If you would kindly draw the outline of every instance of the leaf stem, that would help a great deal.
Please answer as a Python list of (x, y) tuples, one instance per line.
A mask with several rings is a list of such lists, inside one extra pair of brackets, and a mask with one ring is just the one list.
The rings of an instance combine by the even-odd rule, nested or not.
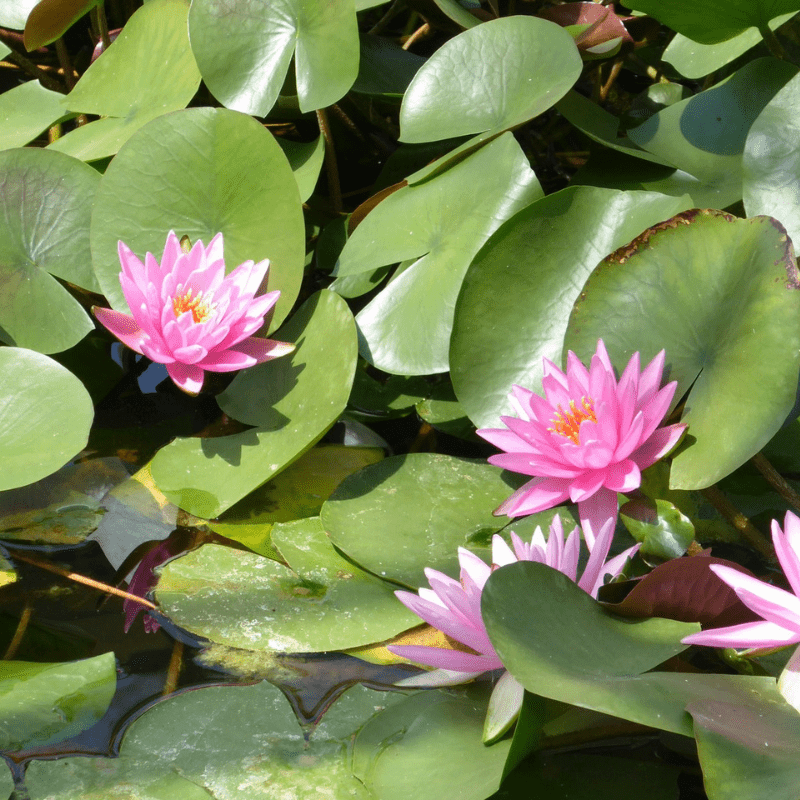
[(789, 60), (786, 52), (777, 37), (767, 23), (759, 27), (759, 31), (763, 39), (773, 56), (781, 60), (787, 61)]
[(66, 47), (62, 36), (56, 40), (55, 45), (58, 58), (61, 68), (66, 86), (68, 91), (72, 91), (76, 82), (75, 78), (76, 74), (74, 71), (69, 53)]
[(109, 34), (108, 25), (103, 3), (101, 2), (91, 9), (91, 22), (98, 38), (103, 44), (104, 51), (107, 50), (111, 43)]
[(342, 214), (342, 200), (338, 169), (332, 134), (325, 109), (318, 109), (316, 112), (320, 132), (325, 141), (325, 162), (328, 186), (332, 205), (336, 214)]
[(762, 451), (753, 456), (751, 460), (754, 465), (775, 490), (791, 505), (798, 511), (800, 511), (800, 494), (781, 476), (768, 459), (764, 455)]
[(15, 550), (11, 554), (11, 559), (22, 561), (78, 583), (91, 587), (105, 593), (114, 595), (130, 601), (138, 603), (150, 609), (157, 609), (156, 605), (150, 601), (138, 596), (109, 585), (45, 562), (26, 556)]
[(736, 530), (740, 532), (751, 545), (771, 562), (775, 562), (775, 554), (769, 541), (757, 530), (746, 516), (730, 502), (716, 484), (701, 490), (701, 494), (705, 497)]

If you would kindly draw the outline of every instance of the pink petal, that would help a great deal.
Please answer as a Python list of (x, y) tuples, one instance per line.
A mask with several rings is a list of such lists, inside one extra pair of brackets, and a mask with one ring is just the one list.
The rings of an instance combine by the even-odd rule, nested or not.
[(758, 621), (727, 627), (707, 630), (692, 634), (682, 639), (683, 643), (725, 648), (763, 648), (780, 647), (795, 643), (800, 642), (800, 632), (792, 631), (774, 623), (766, 621)]
[(675, 424), (655, 430), (648, 440), (635, 450), (629, 457), (637, 463), (641, 470), (646, 469), (670, 451), (677, 444), (688, 425), (683, 424)]
[(173, 351), (173, 355), (177, 361), (187, 364), (195, 364), (201, 361), (207, 356), (208, 352), (205, 348), (199, 345), (188, 345), (185, 347), (178, 348)]
[(611, 518), (616, 522), (618, 511), (617, 493), (603, 488), (595, 493), (592, 497), (578, 504), (578, 510), (585, 541), (590, 551), (594, 548), (596, 539), (604, 524)]
[(99, 322), (128, 347), (138, 353), (143, 354), (142, 344), (146, 339), (146, 335), (136, 323), (132, 316), (114, 310), (100, 307), (93, 307), (92, 312)]
[(766, 620), (798, 633), (798, 638), (800, 642), (800, 599), (796, 595), (747, 575), (733, 568), (715, 564), (710, 566), (711, 570), (733, 590), (745, 605)]
[(636, 463), (628, 458), (618, 463), (610, 465), (605, 471), (605, 477), (604, 484), (606, 488), (614, 492), (627, 493), (637, 489), (641, 484), (641, 473)]
[(295, 345), (268, 339), (250, 338), (224, 351), (211, 352), (201, 363), (203, 369), (215, 372), (225, 372), (251, 366), (257, 363), (262, 363), (293, 352)]
[(417, 663), (435, 667), (463, 672), (483, 672), (500, 668), (504, 665), (496, 655), (475, 655), (456, 650), (415, 645), (391, 645), (386, 648), (394, 653)]
[(189, 394), (194, 395), (198, 394), (202, 388), (204, 376), (204, 370), (195, 365), (189, 365), (177, 362), (166, 365), (168, 374), (173, 381), (180, 389)]
[(606, 470), (595, 470), (585, 472), (571, 481), (569, 489), (571, 502), (579, 502), (587, 500), (599, 490), (603, 486), (606, 474)]
[(784, 523), (784, 533), (782, 533), (777, 521), (772, 521), (772, 537), (777, 556), (783, 570), (795, 595), (800, 596), (800, 519), (790, 511), (786, 511)]
[(539, 476), (546, 474), (550, 477), (572, 479), (581, 473), (580, 468), (571, 466), (562, 466), (551, 459), (539, 457), (526, 453), (503, 453), (488, 457), (489, 463), (507, 470), (533, 476)]
[(590, 556), (582, 576), (577, 585), (595, 598), (602, 581), (602, 572), (606, 558), (610, 549), (614, 533), (616, 518), (606, 520), (602, 526), (593, 544), (590, 548)]
[(640, 406), (647, 402), (659, 388), (661, 383), (665, 359), (665, 350), (662, 349), (643, 370), (639, 380), (639, 388), (637, 402)]
[(495, 511), (495, 515), (506, 515), (512, 517), (522, 516), (551, 508), (566, 500), (569, 496), (569, 482), (563, 479), (549, 478), (535, 478), (525, 484), (502, 503)]

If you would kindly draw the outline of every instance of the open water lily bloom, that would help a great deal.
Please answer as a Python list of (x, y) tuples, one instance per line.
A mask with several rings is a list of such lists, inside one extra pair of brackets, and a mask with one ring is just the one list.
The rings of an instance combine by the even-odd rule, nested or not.
[[(546, 542), (540, 527), (536, 529), (529, 545), (512, 533), (513, 550), (498, 534), (492, 540), (492, 567), (464, 548), (459, 548), (460, 582), (433, 569), (424, 570), (431, 588), (420, 588), (417, 594), (402, 590), (395, 593), (399, 600), (422, 619), (460, 645), (465, 645), (461, 650), (419, 645), (388, 646), (389, 651), (415, 662), (437, 669), (400, 681), (398, 685), (427, 687), (452, 685), (468, 681), (487, 671), (498, 669), (503, 666), (490, 641), (481, 615), (481, 592), (493, 569), (518, 561), (535, 561), (559, 570), (595, 598), (606, 574), (614, 577), (620, 573), (626, 561), (638, 548), (638, 544), (606, 563), (600, 552), (607, 553), (614, 531), (613, 521), (608, 521), (599, 532), (598, 546), (592, 553), (581, 577), (577, 578), (580, 543), (579, 527), (575, 528), (565, 542), (561, 520), (557, 515), (551, 524), (549, 537)], [(489, 709), (503, 707), (499, 716), (508, 724), (499, 724), (488, 738), (504, 731), (515, 717), (522, 702), (523, 688), (509, 673), (504, 672), (496, 685)]]
[(517, 415), (500, 417), (506, 429), (481, 429), (476, 432), (505, 453), (489, 457), (489, 463), (514, 472), (535, 476), (507, 499), (494, 513), (517, 517), (548, 509), (568, 500), (576, 504), (587, 545), (592, 549), (598, 533), (607, 520), (617, 519), (617, 493), (628, 493), (641, 485), (641, 472), (669, 452), (681, 437), (687, 425), (679, 424), (659, 427), (672, 401), (678, 383), (672, 382), (661, 388), (665, 354), (663, 350), (641, 371), (638, 351), (634, 353), (618, 382), (603, 342), (599, 340), (588, 370), (571, 350), (568, 354), (566, 374), (548, 359), (544, 359), (543, 397), (519, 386), (514, 385), (510, 398)]
[(291, 344), (253, 336), (269, 319), (280, 294), (274, 291), (255, 297), (269, 267), (269, 261), (245, 261), (226, 276), (222, 233), (217, 234), (206, 248), (200, 240), (188, 252), (184, 252), (175, 233), (170, 230), (160, 263), (148, 251), (143, 262), (121, 241), (117, 247), (122, 268), (119, 281), (132, 315), (106, 308), (95, 307), (92, 312), (106, 328), (131, 349), (165, 366), (174, 383), (189, 394), (197, 394), (202, 388), (205, 371), (224, 372), (242, 369), (290, 353), (295, 347)]
[[(772, 521), (772, 539), (777, 556), (792, 591), (787, 591), (723, 565), (709, 565), (710, 569), (725, 583), (732, 588), (742, 603), (763, 618), (758, 621), (703, 631), (685, 637), (682, 643), (725, 648), (780, 648), (800, 642), (800, 519), (793, 512), (786, 512), (783, 531), (776, 520)], [(778, 688), (788, 703), (800, 712), (800, 646), (789, 660), (778, 680)]]

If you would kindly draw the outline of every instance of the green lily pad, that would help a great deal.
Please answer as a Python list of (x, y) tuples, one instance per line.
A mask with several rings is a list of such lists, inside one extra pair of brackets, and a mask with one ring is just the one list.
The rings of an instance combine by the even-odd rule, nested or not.
[[(678, 33), (664, 51), (662, 58), (686, 78), (695, 79), (702, 78), (728, 64), (764, 40), (757, 28), (750, 28), (729, 39), (715, 44), (702, 44)], [(774, 31), (794, 16), (795, 12), (790, 12), (769, 21), (769, 28)]]
[[(578, 50), (569, 34), (557, 24), (532, 16), (510, 16), (478, 25), (449, 40), (432, 55), (418, 71), (406, 91), (400, 113), (401, 142), (428, 142), (470, 134), (509, 129), (537, 116), (552, 106), (573, 86), (581, 73), (582, 63)], [(489, 53), (502, 54), (502, 58), (486, 57)]]
[(204, 81), (216, 98), (226, 107), (258, 116), (267, 116), (276, 101), (286, 78), (290, 63), (294, 58), (296, 87), (300, 110), (305, 112), (326, 107), (336, 102), (350, 89), (358, 74), (359, 46), (354, 0), (276, 0), (266, 5), (257, 0), (194, 0), (189, 17), (189, 32), (195, 57)]
[(288, 162), (273, 136), (251, 117), (223, 109), (199, 108), (173, 112), (150, 122), (129, 140), (107, 169), (100, 184), (94, 206), (91, 233), (92, 258), (102, 290), (115, 309), (128, 311), (119, 281), (118, 241), (123, 241), (142, 259), (148, 250), (160, 258), (169, 229), (207, 244), (219, 231), (224, 234), (225, 259), (228, 272), (246, 260), (270, 259), (269, 290), (281, 290), (272, 324), (275, 328), (292, 307), (302, 280), (304, 249), (304, 226), (296, 182)]
[(587, 277), (603, 257), (655, 223), (691, 206), (688, 198), (671, 198), (655, 193), (625, 192), (587, 187), (566, 188), (531, 205), (501, 226), (476, 256), (466, 274), (456, 306), (450, 353), (451, 376), (457, 398), (469, 417), (480, 427), (498, 427), (501, 416), (514, 413), (507, 397), (514, 383), (537, 391), (542, 378), (542, 356), (559, 363), (569, 315)]
[(762, 28), (776, 17), (800, 10), (800, 2), (796, 0), (672, 0), (668, 4), (657, 0), (631, 0), (629, 7), (654, 17), (677, 32), (695, 41), (705, 44), (713, 44), (729, 40), (751, 27)]
[(0, 95), (0, 150), (24, 146), (49, 127), (67, 116), (73, 116), (66, 112), (61, 104), (62, 94), (46, 89), (35, 79), (7, 91)]
[(119, 758), (65, 758), (55, 761), (37, 761), (30, 763), (25, 780), (31, 796), (41, 800), (208, 800), (219, 797), (231, 800), (270, 800), (319, 796), (335, 800), (368, 800), (368, 793), (347, 767), (346, 744), (352, 733), (381, 708), (401, 699), (402, 695), (375, 692), (359, 686), (349, 690), (326, 715), (307, 740), (281, 690), (264, 682), (251, 686), (220, 686), (184, 692), (158, 703), (133, 723), (123, 739)]
[(511, 742), (508, 738), (488, 747), (481, 742), (487, 700), (485, 691), (466, 694), (455, 694), (443, 691), (430, 691), (415, 694), (383, 711), (364, 726), (356, 738), (353, 757), (353, 771), (372, 794), (382, 800), (433, 800), (444, 797), (456, 797), (460, 800), (484, 800), (499, 788)]
[(752, 694), (736, 704), (697, 699), (687, 708), (693, 717), (700, 761), (703, 771), (704, 784), (710, 800), (740, 800), (794, 800), (800, 778), (800, 740), (797, 711), (785, 702), (773, 684), (770, 690)]
[(428, 567), (458, 576), (457, 547), (462, 546), (485, 553), (493, 534), (506, 524), (504, 520), (493, 516), (492, 512), (515, 488), (504, 481), (501, 472), (482, 461), (466, 460), (444, 455), (419, 453), (388, 458), (345, 479), (322, 508), (321, 519), (334, 544), (360, 565), (381, 576), (414, 587), (426, 584), (423, 568)]
[(669, 380), (677, 380), (676, 400), (689, 391), (682, 420), (689, 425), (690, 444), (674, 457), (670, 479), (672, 488), (691, 489), (705, 488), (735, 470), (769, 441), (794, 405), (800, 361), (800, 297), (796, 267), (785, 231), (769, 216), (743, 220), (716, 211), (691, 211), (659, 224), (603, 261), (588, 280), (570, 318), (565, 344), (586, 361), (596, 348), (597, 339), (603, 337), (613, 363), (622, 370), (633, 351), (640, 351), (643, 365), (664, 348)]
[(800, 214), (797, 203), (797, 192), (800, 185), (800, 148), (797, 143), (798, 122), (796, 113), (797, 103), (800, 98), (800, 75), (792, 78), (769, 102), (754, 122), (747, 137), (743, 162), (744, 176), (744, 204), (748, 215), (768, 214), (779, 220), (787, 230), (793, 242), (800, 242)]
[(46, 356), (32, 351), (3, 346), (0, 350), (0, 374), (14, 375), (14, 379), (5, 381), (0, 389), (0, 462), (4, 466), (0, 472), (0, 490), (12, 489), (32, 483), (54, 472), (86, 445), (94, 413), (92, 401), (81, 382), (68, 371)]
[(391, 585), (358, 569), (338, 555), (330, 543), (317, 518), (275, 525), (271, 539), (291, 567), (255, 554), (216, 545), (206, 545), (163, 566), (155, 597), (163, 611), (177, 624), (216, 643), (248, 650), (298, 653), (340, 650), (385, 640), (419, 623), (419, 618), (396, 600)]
[(50, 745), (73, 737), (95, 724), (107, 710), (116, 689), (116, 667), (113, 653), (109, 652), (93, 658), (69, 663), (35, 663), (19, 661), (0, 661), (0, 716), (3, 722), (0, 728), (0, 751), (7, 753)]
[(32, 10), (38, 2), (38, 0), (5, 0), (0, 7), (0, 25), (11, 29), (20, 30), (24, 29), (27, 18)]
[(349, 276), (414, 257), (420, 257), (392, 281), (358, 314), (357, 321), (361, 335), (361, 352), (372, 364), (388, 372), (406, 375), (420, 375), (447, 371), (453, 307), (464, 275), (473, 257), (501, 222), (543, 195), (540, 186), (514, 137), (509, 132), (435, 178), (415, 186), (405, 186), (384, 199), (364, 219), (345, 244), (337, 266), (337, 276)]
[(311, 196), (315, 188), (324, 159), (325, 144), (323, 137), (319, 136), (316, 140), (308, 143), (299, 143), (288, 140), (282, 137), (276, 139), (284, 153), (292, 169), (299, 188), (301, 202), (306, 202)]
[[(653, 115), (641, 125), (628, 131), (628, 137), (633, 143), (672, 164), (689, 177), (686, 190), (698, 205), (724, 208), (742, 198), (742, 154), (749, 129), (761, 111), (790, 79), (797, 75), (797, 66), (772, 58), (764, 58), (748, 63), (727, 79), (693, 97), (674, 104)], [(652, 189), (658, 191), (660, 186), (656, 182), (651, 184)]]
[(101, 115), (108, 118), (95, 121), (76, 129), (57, 140), (48, 147), (87, 161), (112, 155), (146, 123), (162, 114), (184, 108), (196, 93), (200, 82), (200, 75), (190, 48), (187, 27), (188, 3), (184, 0), (150, 0), (133, 15), (107, 51), (89, 67), (71, 92), (62, 102), (71, 111)]
[(4, 176), (0, 188), (0, 284), (4, 285), (0, 298), (0, 341), (50, 354), (64, 350), (79, 342), (94, 326), (83, 308), (55, 278), (98, 292), (99, 286), (91, 268), (89, 248), (89, 221), (93, 199), (99, 180), (98, 174), (89, 167), (64, 155), (35, 149), (15, 149), (0, 152), (0, 172)]
[(332, 292), (322, 291), (311, 297), (276, 335), (277, 340), (297, 343), (296, 350), (289, 356), (242, 371), (219, 399), (222, 409), (231, 416), (256, 428), (234, 435), (210, 439), (177, 439), (157, 453), (152, 464), (152, 474), (160, 490), (181, 508), (203, 518), (214, 518), (294, 461), (322, 437), (345, 409), (357, 360), (355, 327), (351, 313), (343, 300)]
[(700, 699), (737, 703), (750, 694), (774, 687), (774, 678), (694, 673), (646, 672), (686, 648), (680, 638), (700, 629), (698, 624), (655, 618), (633, 622), (604, 613), (597, 602), (561, 573), (536, 562), (518, 562), (495, 571), (482, 592), (482, 613), (492, 644), (508, 670), (527, 690), (559, 701), (688, 736), (692, 735), (691, 720), (685, 709), (688, 703)]

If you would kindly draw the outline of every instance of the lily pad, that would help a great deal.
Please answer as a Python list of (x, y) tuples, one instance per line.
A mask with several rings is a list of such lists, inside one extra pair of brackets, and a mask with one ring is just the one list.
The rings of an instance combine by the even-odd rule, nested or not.
[[(763, 58), (748, 63), (724, 81), (692, 97), (674, 104), (653, 115), (641, 125), (628, 131), (628, 137), (633, 143), (675, 166), (688, 176), (687, 189), (697, 205), (724, 208), (742, 198), (742, 155), (749, 129), (761, 111), (790, 79), (797, 75), (797, 66), (772, 58)], [(652, 184), (652, 189), (658, 191), (658, 182)]]
[(46, 89), (35, 79), (4, 92), (0, 97), (0, 149), (7, 149), (26, 145), (53, 124), (71, 115), (66, 112), (60, 102), (63, 98), (62, 94)]
[(152, 474), (160, 490), (183, 509), (204, 518), (214, 518), (298, 458), (324, 435), (345, 409), (357, 360), (355, 328), (351, 313), (343, 300), (330, 291), (322, 291), (311, 297), (276, 335), (278, 340), (297, 343), (292, 355), (242, 371), (219, 399), (222, 409), (234, 418), (257, 427), (239, 434), (211, 439), (178, 439), (158, 452), (152, 463)]
[(207, 545), (165, 565), (156, 592), (156, 598), (162, 610), (177, 624), (216, 643), (248, 650), (284, 652), (314, 652), (340, 650), (383, 640), (418, 623), (420, 619), (394, 598), (392, 586), (358, 569), (338, 555), (328, 540), (317, 518), (274, 526), (272, 540), (291, 567), (286, 566), (256, 554), (215, 545)]
[(689, 705), (688, 711), (692, 714), (705, 787), (710, 800), (732, 800), (742, 798), (750, 800), (794, 800), (800, 778), (800, 740), (797, 711), (785, 702), (773, 684), (771, 690), (751, 695), (735, 705), (717, 701), (698, 699)]
[(480, 427), (498, 427), (501, 416), (513, 413), (508, 397), (513, 383), (537, 391), (541, 383), (543, 356), (560, 363), (569, 314), (588, 276), (602, 258), (651, 225), (690, 207), (689, 198), (669, 198), (656, 193), (626, 192), (578, 186), (555, 193), (527, 207), (501, 226), (475, 257), (466, 274), (456, 306), (450, 353), (451, 376), (457, 398), (469, 417)]
[[(763, 41), (763, 37), (757, 28), (751, 27), (729, 39), (715, 44), (703, 44), (677, 33), (665, 50), (662, 57), (664, 61), (670, 64), (684, 77), (692, 79), (702, 78), (723, 67)], [(793, 11), (770, 20), (768, 27), (774, 31), (794, 16)]]
[(629, 7), (652, 16), (669, 27), (695, 41), (705, 44), (713, 44), (729, 40), (752, 27), (763, 28), (775, 17), (800, 10), (800, 2), (796, 0), (672, 0), (668, 4), (657, 0), (631, 0)]
[(116, 310), (128, 311), (119, 281), (118, 241), (123, 241), (142, 259), (148, 250), (160, 258), (169, 229), (207, 244), (218, 232), (224, 233), (224, 255), (228, 272), (246, 260), (271, 259), (267, 288), (281, 291), (272, 324), (274, 329), (291, 309), (299, 289), (302, 276), (304, 245), (304, 226), (297, 185), (289, 164), (273, 136), (253, 118), (223, 109), (197, 108), (167, 114), (147, 124), (132, 137), (108, 167), (99, 186), (92, 216), (91, 243), (94, 264), (103, 292)]
[(415, 588), (426, 583), (423, 569), (428, 567), (458, 576), (457, 547), (462, 546), (485, 553), (493, 534), (506, 523), (491, 513), (513, 490), (500, 471), (482, 461), (466, 460), (443, 455), (418, 453), (389, 458), (344, 480), (322, 508), (321, 519), (334, 544), (360, 565), (379, 575)]
[(795, 261), (784, 229), (770, 217), (739, 220), (721, 212), (694, 210), (652, 228), (604, 260), (588, 280), (570, 318), (565, 344), (585, 360), (594, 352), (598, 338), (604, 339), (613, 363), (621, 370), (635, 350), (640, 352), (644, 364), (664, 348), (669, 380), (677, 380), (676, 400), (689, 391), (682, 420), (689, 425), (690, 444), (674, 457), (669, 485), (681, 489), (705, 488), (733, 471), (768, 443), (794, 405), (800, 364), (800, 295)]
[(60, 37), (79, 19), (103, 0), (40, 0), (31, 11), (26, 21), (23, 40), (26, 50), (32, 51), (51, 43)]
[(371, 211), (348, 239), (337, 265), (336, 276), (349, 276), (408, 259), (419, 258), (395, 278), (356, 316), (361, 338), (361, 353), (374, 365), (388, 372), (406, 375), (421, 375), (447, 371), (453, 307), (464, 275), (473, 257), (501, 222), (542, 196), (542, 189), (514, 137), (509, 132), (435, 178), (415, 186), (405, 186), (391, 194)]
[(282, 137), (276, 139), (284, 153), (291, 167), (298, 185), (301, 202), (306, 202), (311, 196), (315, 188), (324, 159), (325, 146), (323, 137), (319, 136), (316, 140), (308, 143), (297, 143)]
[(92, 270), (89, 249), (89, 219), (99, 176), (93, 169), (64, 155), (36, 149), (12, 149), (0, 153), (0, 281), (4, 289), (0, 295), (0, 341), (50, 354), (65, 350), (80, 341), (94, 326), (83, 308), (55, 278), (98, 292), (99, 286)]
[(185, 800), (208, 800), (213, 797), (234, 800), (273, 800), (277, 797), (297, 798), (318, 795), (334, 800), (368, 800), (369, 794), (349, 770), (346, 757), (346, 743), (352, 734), (379, 709), (398, 701), (403, 695), (381, 693), (358, 687), (349, 690), (326, 715), (307, 740), (281, 690), (264, 681), (254, 686), (221, 686), (188, 691), (158, 703), (133, 723), (123, 739), (119, 758), (66, 758), (55, 761), (35, 761), (29, 765), (25, 781), (31, 796), (41, 800)]
[(15, 375), (14, 380), (5, 381), (0, 391), (0, 462), (3, 466), (0, 476), (0, 490), (12, 489), (32, 483), (54, 472), (86, 445), (94, 413), (92, 401), (82, 383), (68, 371), (46, 356), (35, 352), (18, 348), (2, 347), (0, 351), (0, 374)]
[[(429, 142), (488, 131), (507, 130), (537, 116), (555, 104), (576, 82), (581, 72), (582, 62), (572, 37), (559, 25), (536, 17), (515, 15), (477, 25), (446, 42), (419, 69), (405, 93), (400, 114), (401, 142)], [(486, 57), (490, 54), (502, 54), (502, 58)]]
[(275, 104), (293, 58), (298, 99), (301, 112), (324, 108), (336, 102), (350, 89), (358, 74), (359, 46), (357, 23), (353, 0), (276, 0), (266, 5), (258, 0), (194, 0), (189, 17), (189, 32), (194, 53), (204, 81), (216, 98), (226, 107), (258, 116), (266, 116)]
[(107, 710), (116, 689), (116, 668), (113, 653), (109, 652), (94, 658), (68, 663), (35, 663), (19, 661), (0, 661), (0, 716), (3, 721), (0, 730), (0, 751), (7, 753), (50, 745), (73, 737), (95, 724)]
[(184, 0), (151, 0), (134, 13), (109, 49), (90, 66), (67, 97), (63, 99), (63, 105), (71, 111), (101, 115), (106, 118), (79, 127), (54, 142), (48, 147), (88, 161), (115, 154), (126, 141), (147, 122), (165, 113), (184, 108), (196, 93), (200, 82), (200, 75), (189, 45), (187, 26), (188, 3)]
[(487, 702), (486, 691), (460, 695), (442, 691), (430, 691), (412, 695), (373, 718), (357, 735), (353, 757), (353, 770), (374, 796), (386, 800), (433, 800), (444, 797), (456, 797), (460, 800), (483, 800), (499, 788), (511, 740), (506, 739), (488, 747), (482, 744), (482, 734)]
[(786, 229), (793, 242), (800, 242), (800, 213), (797, 202), (797, 195), (800, 188), (800, 148), (797, 137), (800, 124), (795, 113), (800, 95), (800, 74), (790, 80), (769, 102), (754, 122), (747, 137), (744, 156), (744, 204), (748, 215), (768, 214), (778, 219)]
[(519, 562), (499, 569), (491, 575), (482, 593), (482, 614), (493, 646), (507, 668), (527, 690), (546, 697), (687, 736), (692, 736), (691, 720), (684, 708), (696, 698), (735, 703), (749, 695), (774, 687), (774, 678), (692, 673), (646, 672), (687, 647), (679, 642), (683, 636), (699, 630), (699, 625), (656, 618), (631, 622), (604, 613), (596, 602), (561, 573), (536, 562)]

